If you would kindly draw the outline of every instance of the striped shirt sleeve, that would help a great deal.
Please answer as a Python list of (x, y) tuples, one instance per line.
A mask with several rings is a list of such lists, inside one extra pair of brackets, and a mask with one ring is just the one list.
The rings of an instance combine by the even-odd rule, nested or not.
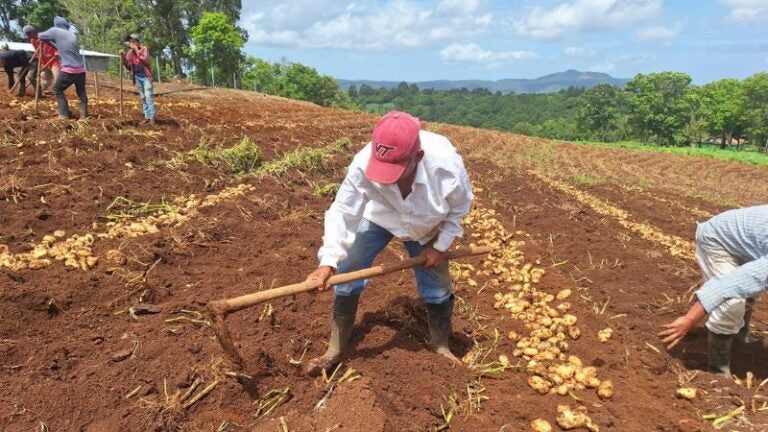
[(768, 255), (745, 264), (730, 272), (722, 276), (710, 278), (696, 293), (697, 298), (707, 312), (711, 312), (726, 300), (734, 298), (748, 298), (756, 296), (764, 291), (768, 285)]

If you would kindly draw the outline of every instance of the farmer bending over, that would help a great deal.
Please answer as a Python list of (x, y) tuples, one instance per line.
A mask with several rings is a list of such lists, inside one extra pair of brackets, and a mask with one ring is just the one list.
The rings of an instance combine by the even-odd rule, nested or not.
[[(9, 91), (13, 90), (16, 83), (14, 71), (15, 68), (20, 68), (19, 87), (16, 96), (23, 97), (26, 92), (26, 79), (29, 71), (34, 64), (30, 61), (33, 54), (22, 50), (5, 50), (0, 52), (0, 66), (4, 69), (8, 76), (8, 85)], [(34, 76), (34, 72), (31, 76), (33, 85), (35, 85)]]
[(708, 332), (708, 368), (710, 372), (730, 375), (730, 352), (734, 337), (740, 342), (750, 342), (749, 327), (755, 297), (768, 287), (768, 204), (746, 208), (726, 211), (699, 225), (696, 232), (697, 260), (703, 274), (705, 284), (695, 293), (698, 299), (687, 314), (664, 326), (665, 330), (659, 333), (669, 350), (677, 345), (692, 327), (709, 313), (706, 325)]
[[(381, 118), (374, 128), (371, 141), (354, 158), (333, 203), (325, 215), (325, 235), (319, 252), (320, 266), (306, 278), (315, 281), (320, 290), (325, 289), (329, 277), (337, 272), (344, 273), (366, 268), (394, 237), (401, 239), (410, 256), (426, 256), (426, 264), (414, 269), (419, 295), (426, 304), (431, 342), (436, 352), (455, 362), (460, 362), (450, 351), (451, 322), (454, 300), (445, 252), (456, 238), (464, 233), (459, 221), (469, 212), (473, 197), (469, 180), (461, 158), (447, 138), (420, 129), (420, 120), (406, 113), (393, 111)], [(308, 362), (306, 370), (309, 375), (315, 376), (337, 364), (352, 334), (359, 297), (368, 281), (357, 281), (335, 286), (332, 327), (327, 353)]]
[(70, 119), (70, 111), (64, 91), (74, 84), (80, 103), (80, 118), (88, 118), (88, 99), (86, 91), (86, 72), (84, 60), (80, 53), (80, 47), (75, 35), (69, 31), (70, 25), (66, 19), (58, 16), (53, 19), (54, 27), (38, 35), (40, 40), (50, 42), (59, 52), (61, 68), (54, 85), (54, 90), (57, 100), (60, 119)]
[(40, 55), (40, 72), (42, 76), (41, 85), (43, 93), (50, 93), (54, 82), (57, 78), (60, 70), (60, 64), (58, 50), (48, 43), (39, 41), (37, 30), (32, 25), (27, 25), (23, 27), (22, 31), (37, 52), (42, 43), (42, 51)]
[(153, 85), (149, 51), (147, 47), (141, 45), (139, 34), (132, 34), (126, 37), (131, 49), (126, 52), (121, 50), (121, 56), (123, 64), (130, 73), (134, 84), (135, 84), (143, 105), (143, 112), (145, 117), (145, 121), (155, 126), (155, 110), (153, 98)]

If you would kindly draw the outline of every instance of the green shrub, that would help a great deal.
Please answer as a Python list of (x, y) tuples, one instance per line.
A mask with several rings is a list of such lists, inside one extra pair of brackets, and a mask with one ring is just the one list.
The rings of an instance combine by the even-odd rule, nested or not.
[(252, 172), (259, 168), (262, 163), (262, 156), (260, 147), (251, 141), (249, 137), (244, 137), (238, 144), (230, 148), (225, 148), (220, 151), (221, 159), (225, 161), (231, 173), (236, 174), (244, 174)]
[(303, 147), (287, 153), (280, 160), (265, 162), (260, 171), (265, 174), (275, 176), (279, 176), (284, 174), (290, 170), (323, 170), (326, 168), (325, 159), (328, 150), (321, 148), (317, 148)]
[(321, 197), (325, 197), (334, 196), (338, 191), (340, 184), (338, 183), (332, 183), (321, 181), (323, 182), (315, 183), (313, 185), (313, 192), (315, 196)]
[(197, 162), (213, 168), (217, 168), (224, 164), (231, 174), (238, 175), (245, 174), (256, 171), (262, 165), (262, 156), (260, 147), (254, 143), (247, 137), (243, 137), (239, 143), (229, 148), (219, 147), (212, 147), (205, 139), (201, 140), (196, 148), (183, 155), (183, 162)]

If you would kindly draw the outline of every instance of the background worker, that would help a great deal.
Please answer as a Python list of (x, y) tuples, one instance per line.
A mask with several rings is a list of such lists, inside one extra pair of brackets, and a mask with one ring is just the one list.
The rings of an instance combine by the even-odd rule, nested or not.
[(25, 25), (22, 30), (24, 34), (35, 49), (36, 52), (42, 44), (42, 48), (40, 55), (41, 91), (44, 93), (51, 93), (53, 84), (58, 76), (60, 69), (60, 63), (58, 51), (50, 44), (39, 40), (37, 31), (32, 25)]
[[(8, 88), (11, 92), (17, 83), (14, 71), (16, 68), (20, 68), (20, 71), (16, 96), (21, 97), (25, 96), (26, 92), (27, 77), (33, 66), (36, 67), (36, 63), (33, 62), (34, 53), (21, 50), (0, 50), (0, 66), (4, 69), (8, 76)], [(36, 86), (35, 73), (30, 74), (32, 86)]]
[(80, 52), (80, 47), (75, 35), (69, 31), (70, 25), (66, 19), (58, 16), (53, 19), (54, 27), (38, 35), (39, 40), (49, 42), (58, 50), (61, 64), (61, 69), (53, 87), (57, 100), (60, 119), (70, 119), (70, 111), (64, 91), (74, 84), (80, 103), (80, 119), (88, 117), (88, 99), (86, 91), (86, 70), (84, 60)]
[(125, 50), (121, 51), (121, 56), (123, 64), (130, 74), (140, 96), (142, 102), (145, 121), (155, 126), (155, 120), (156, 114), (153, 97), (153, 81), (148, 47), (141, 45), (140, 36), (137, 34), (131, 34), (126, 38), (131, 48), (126, 52)]
[[(469, 212), (473, 197), (469, 180), (461, 158), (447, 138), (422, 130), (418, 119), (404, 112), (390, 112), (380, 119), (374, 128), (371, 142), (355, 156), (332, 205), (325, 214), (325, 235), (319, 252), (320, 266), (306, 278), (316, 281), (319, 289), (324, 289), (329, 277), (336, 272), (345, 273), (368, 267), (394, 236), (402, 240), (410, 256), (426, 256), (426, 265), (414, 269), (420, 298), (426, 303), (431, 343), (436, 352), (455, 362), (460, 362), (450, 351), (451, 319), (454, 301), (445, 252), (456, 238), (462, 235), (461, 219)], [(358, 281), (335, 286), (332, 326), (328, 349), (324, 355), (308, 362), (306, 372), (314, 377), (338, 362), (351, 336), (359, 298), (368, 281)]]
[(668, 349), (673, 348), (705, 315), (710, 314), (706, 324), (708, 336), (708, 368), (710, 372), (730, 375), (730, 356), (733, 339), (749, 343), (749, 327), (752, 315), (753, 299), (768, 287), (768, 204), (723, 212), (699, 225), (696, 232), (697, 258), (705, 283), (696, 293), (697, 300), (687, 314), (664, 326), (664, 330), (659, 333)]

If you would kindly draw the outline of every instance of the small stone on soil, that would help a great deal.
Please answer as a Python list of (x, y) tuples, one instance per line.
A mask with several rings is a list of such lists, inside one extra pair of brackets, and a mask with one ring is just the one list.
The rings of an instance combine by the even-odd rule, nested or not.
[(133, 352), (128, 349), (124, 349), (126, 350), (121, 350), (116, 352), (111, 356), (111, 360), (114, 362), (120, 362), (124, 360), (125, 360), (131, 356)]

